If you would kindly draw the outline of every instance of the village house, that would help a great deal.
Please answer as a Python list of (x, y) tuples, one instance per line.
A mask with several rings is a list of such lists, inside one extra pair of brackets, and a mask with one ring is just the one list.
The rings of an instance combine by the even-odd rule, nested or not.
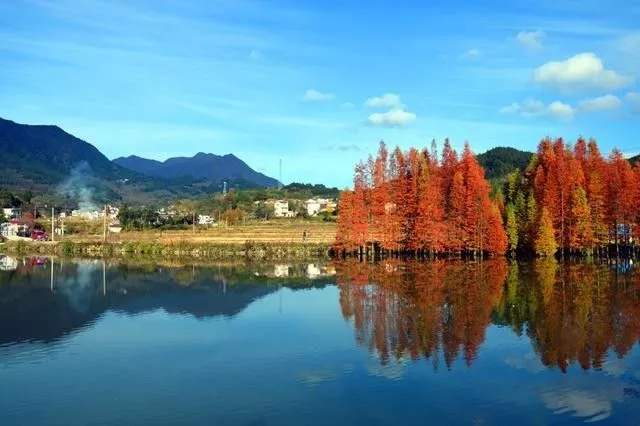
[(21, 213), (21, 210), (17, 208), (4, 208), (2, 209), (4, 217), (8, 220), (16, 219), (20, 217)]
[(72, 210), (71, 215), (73, 217), (77, 217), (89, 220), (97, 220), (105, 217), (105, 212), (108, 219), (117, 219), (119, 212), (119, 208), (114, 206), (108, 205), (104, 209), (100, 210)]
[(102, 217), (104, 212), (98, 211), (72, 210), (71, 216), (80, 218), (88, 220), (96, 220)]
[(277, 217), (295, 217), (295, 211), (293, 211), (289, 210), (289, 202), (286, 200), (276, 200), (274, 203), (274, 216)]
[(326, 199), (317, 198), (313, 199), (308, 199), (305, 203), (306, 211), (309, 216), (315, 216), (322, 212), (333, 213), (336, 207), (336, 203), (332, 200)]
[(197, 220), (198, 225), (204, 225), (208, 226), (213, 224), (214, 222), (214, 217), (210, 215), (198, 215), (198, 222)]
[(29, 233), (29, 229), (28, 225), (20, 222), (16, 220), (12, 220), (11, 222), (0, 224), (0, 235), (7, 239), (17, 239), (26, 237)]

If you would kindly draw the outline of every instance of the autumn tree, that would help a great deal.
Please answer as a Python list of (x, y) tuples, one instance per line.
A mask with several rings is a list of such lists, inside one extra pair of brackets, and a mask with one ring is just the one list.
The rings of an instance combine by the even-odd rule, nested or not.
[(585, 190), (581, 187), (577, 187), (573, 192), (572, 197), (571, 221), (573, 225), (573, 229), (570, 235), (569, 247), (574, 250), (579, 250), (591, 252), (591, 248), (594, 240), (591, 218), (591, 212), (589, 207)]
[(545, 207), (543, 207), (540, 220), (537, 236), (535, 240), (535, 250), (537, 255), (544, 257), (553, 256), (557, 250), (557, 246), (555, 238), (555, 233), (552, 218), (549, 210)]
[(339, 214), (337, 220), (336, 235), (333, 246), (334, 250), (339, 251), (352, 251), (356, 248), (355, 243), (356, 239), (354, 233), (354, 218), (353, 214), (354, 200), (354, 193), (346, 188), (345, 190), (341, 192), (338, 204), (338, 212)]
[(508, 238), (509, 245), (509, 249), (511, 252), (515, 252), (518, 246), (519, 232), (515, 206), (511, 203), (506, 205), (506, 230)]

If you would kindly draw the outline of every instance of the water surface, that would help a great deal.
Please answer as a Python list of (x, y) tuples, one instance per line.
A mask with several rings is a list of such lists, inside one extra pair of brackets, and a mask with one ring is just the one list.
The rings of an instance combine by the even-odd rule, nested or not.
[(174, 264), (122, 264), (99, 261), (66, 261), (38, 258), (13, 260), (0, 258), (0, 417), (3, 425), (170, 424), (260, 425), (497, 424), (637, 424), (640, 413), (640, 274), (629, 265), (560, 264), (553, 262), (517, 264), (501, 260), (479, 263), (443, 262), (421, 263), (385, 262), (374, 264), (351, 262), (297, 265), (229, 264), (198, 266)]

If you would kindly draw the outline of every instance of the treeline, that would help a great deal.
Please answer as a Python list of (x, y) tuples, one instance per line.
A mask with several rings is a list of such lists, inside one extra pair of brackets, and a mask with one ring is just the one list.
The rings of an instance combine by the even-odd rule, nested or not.
[(560, 138), (555, 140), (545, 139), (539, 145), (537, 153), (523, 172), (517, 171), (508, 176), (504, 189), (504, 212), (510, 252), (536, 254), (540, 256), (569, 255), (630, 256), (635, 248), (634, 239), (640, 235), (640, 165), (635, 165), (635, 171), (619, 151), (615, 150), (605, 159), (601, 154), (595, 140), (586, 141), (580, 137), (573, 147)]
[(118, 215), (118, 220), (124, 230), (166, 229), (184, 229), (190, 225), (193, 225), (195, 214), (191, 208), (191, 211), (185, 210), (181, 210), (176, 214), (171, 216), (163, 215), (151, 207), (131, 207), (127, 205), (123, 205), (120, 209)]
[[(122, 206), (118, 214), (118, 220), (123, 229), (128, 231), (153, 229), (174, 230), (187, 229), (198, 223), (198, 207), (197, 202), (186, 200), (175, 205), (171, 214), (162, 213), (151, 207), (133, 207), (126, 205)], [(215, 212), (215, 220), (231, 226), (244, 224), (248, 214), (243, 210), (239, 208), (229, 208), (223, 211)]]
[(344, 190), (340, 196), (337, 232), (334, 248), (338, 253), (366, 255), (409, 254), (423, 256), (434, 256), (447, 253), (468, 256), (481, 256), (487, 254), (503, 254), (507, 249), (507, 238), (498, 204), (490, 199), (490, 187), (484, 176), (484, 172), (467, 144), (460, 158), (447, 139), (440, 157), (434, 141), (430, 150), (412, 148), (405, 153), (398, 147), (390, 154), (382, 141), (376, 159), (370, 157), (366, 163), (360, 163), (355, 167), (354, 190)]

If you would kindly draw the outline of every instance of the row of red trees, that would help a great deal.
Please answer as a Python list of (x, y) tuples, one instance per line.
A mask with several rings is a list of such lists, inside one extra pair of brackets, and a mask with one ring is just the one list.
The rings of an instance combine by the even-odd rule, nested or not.
[(365, 163), (360, 163), (355, 167), (354, 189), (343, 191), (340, 198), (336, 240), (334, 248), (342, 252), (421, 253), (425, 254), (462, 253), (477, 255), (482, 253), (501, 254), (507, 250), (507, 239), (500, 210), (495, 202), (489, 198), (490, 188), (483, 171), (467, 144), (461, 156), (445, 141), (440, 159), (434, 142), (430, 151), (426, 149), (419, 151), (413, 147), (405, 153), (397, 148), (390, 154), (382, 141), (376, 159), (371, 158)]
[(635, 239), (640, 238), (640, 163), (634, 169), (617, 149), (606, 159), (602, 157), (595, 141), (580, 138), (573, 147), (560, 140), (543, 139), (526, 170), (513, 172), (507, 178), (502, 191), (498, 191), (494, 201), (490, 197), (490, 187), (467, 143), (460, 158), (446, 140), (440, 157), (433, 142), (431, 149), (402, 151), (398, 147), (390, 154), (382, 141), (376, 158), (355, 166), (354, 190), (344, 190), (340, 197), (338, 226), (334, 249), (344, 253), (419, 253), (435, 255), (443, 253), (472, 254), (501, 254), (507, 251), (550, 256), (558, 252), (576, 254), (609, 254), (612, 247), (615, 255), (620, 255), (621, 246), (628, 255)]
[(633, 168), (618, 150), (614, 150), (607, 159), (603, 158), (594, 140), (586, 141), (580, 138), (572, 148), (561, 139), (542, 141), (528, 168), (523, 172), (516, 171), (508, 177), (504, 192), (504, 212), (510, 250), (534, 252), (547, 257), (559, 251), (563, 253), (580, 254), (592, 253), (607, 254), (612, 247), (616, 255), (620, 254), (620, 247), (627, 249), (633, 246), (634, 231), (636, 239), (640, 234), (640, 165)]

